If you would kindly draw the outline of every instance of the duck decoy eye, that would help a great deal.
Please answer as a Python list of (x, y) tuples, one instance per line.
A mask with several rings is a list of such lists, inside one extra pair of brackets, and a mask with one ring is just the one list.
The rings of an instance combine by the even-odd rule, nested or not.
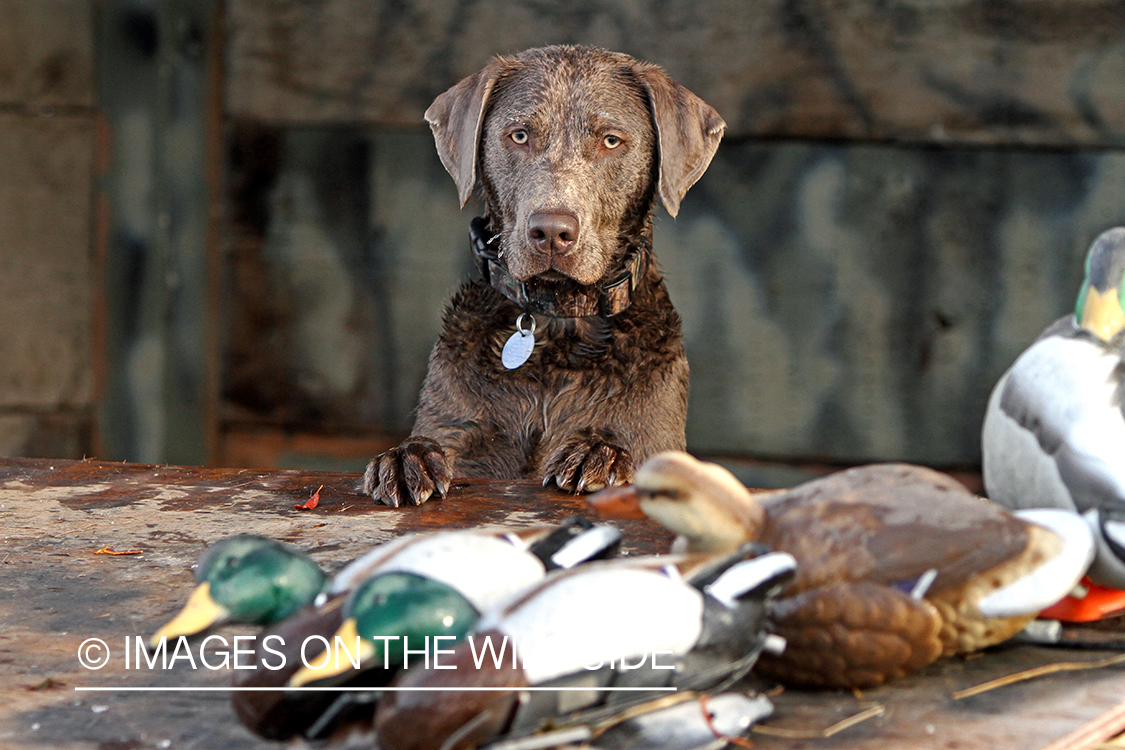
[(687, 497), (687, 493), (681, 490), (673, 488), (657, 489), (642, 489), (638, 488), (637, 493), (638, 497), (645, 500), (660, 499), (675, 501), (685, 500)]

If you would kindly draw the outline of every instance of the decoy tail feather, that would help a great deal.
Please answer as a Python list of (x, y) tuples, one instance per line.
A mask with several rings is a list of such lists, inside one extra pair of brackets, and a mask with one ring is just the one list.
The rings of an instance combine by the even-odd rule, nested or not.
[(1085, 573), (1094, 557), (1094, 539), (1088, 524), (1076, 513), (1062, 509), (1041, 508), (1017, 511), (1015, 515), (1028, 522), (1047, 529), (1061, 540), (1062, 546), (1058, 552), (1019, 578), (987, 595), (978, 602), (978, 610), (986, 617), (1011, 617), (1036, 613), (1060, 600), (1070, 592)]
[(788, 646), (780, 656), (763, 653), (755, 670), (786, 683), (819, 687), (873, 687), (927, 665), (937, 659), (943, 650), (939, 635), (942, 622), (937, 609), (927, 601), (913, 598), (907, 593), (870, 582), (837, 584), (807, 591), (775, 602), (770, 607), (770, 619), (774, 622), (776, 633), (788, 640)]

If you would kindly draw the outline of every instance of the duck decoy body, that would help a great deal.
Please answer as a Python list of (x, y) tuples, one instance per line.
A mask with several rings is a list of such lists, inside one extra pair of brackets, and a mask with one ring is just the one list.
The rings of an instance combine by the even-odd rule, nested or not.
[(547, 570), (615, 554), (620, 534), (609, 526), (597, 527), (584, 519), (571, 518), (558, 526), (492, 530), (466, 530), (405, 535), (379, 545), (342, 568), (330, 579), (307, 554), (293, 546), (255, 535), (239, 535), (221, 540), (207, 549), (194, 567), (196, 586), (180, 613), (156, 631), (149, 641), (154, 649), (161, 639), (194, 636), (225, 623), (268, 625), (278, 623), (317, 601), (345, 594), (377, 572), (409, 568), (421, 570), (446, 568), (447, 555), (458, 555), (460, 565), (440, 576), (473, 579), (476, 590), (491, 585), (503, 590), (510, 588), (509, 578), (523, 576), (535, 581)]
[[(389, 678), (404, 660), (408, 637), (416, 648), (427, 637), (461, 637), (475, 624), (480, 615), (507, 596), (541, 580), (550, 569), (570, 568), (579, 563), (612, 555), (620, 542), (620, 531), (610, 526), (594, 526), (586, 521), (569, 523), (547, 535), (542, 528), (523, 532), (524, 538), (513, 532), (495, 533), (472, 531), (436, 532), (420, 538), (396, 540), (356, 561), (337, 576), (338, 588), (351, 591), (344, 606), (344, 621), (330, 640), (334, 648), (328, 658), (312, 660), (317, 667), (304, 667), (289, 680), (293, 687), (333, 679), (356, 671), (342, 647), (359, 642), (360, 669), (383, 668)], [(396, 641), (380, 640), (380, 635), (399, 637)]]
[(1079, 579), (1093, 552), (1086, 526), (1073, 514), (1037, 510), (1026, 520), (972, 494), (948, 476), (918, 466), (887, 464), (858, 467), (781, 491), (752, 496), (727, 470), (679, 452), (653, 456), (637, 473), (634, 487), (603, 491), (590, 499), (593, 506), (619, 515), (631, 503), (678, 534), (687, 549), (720, 550), (750, 540), (793, 555), (799, 564), (794, 580), (769, 606), (771, 627), (789, 643), (782, 655), (763, 654), (757, 670), (789, 684), (832, 687), (870, 687), (913, 671), (945, 655), (975, 650), (1005, 640), (1023, 627), (1042, 608), (1062, 597)]
[[(750, 545), (727, 557), (683, 555), (596, 562), (550, 576), (485, 613), (465, 641), (454, 648), (443, 669), (408, 669), (399, 673), (396, 686), (418, 689), (392, 693), (381, 700), (376, 715), (377, 745), (385, 750), (429, 750), (476, 747), (499, 737), (518, 737), (549, 727), (571, 726), (609, 717), (630, 706), (662, 695), (661, 689), (716, 690), (740, 678), (751, 668), (768, 637), (763, 631), (764, 602), (791, 577), (795, 563), (787, 553), (762, 553), (762, 547)], [(484, 692), (453, 689), (465, 687), (487, 688)], [(653, 689), (620, 691), (620, 687)]]
[[(253, 659), (256, 669), (234, 671), (234, 684), (239, 687), (271, 687), (302, 686), (310, 682), (357, 687), (385, 686), (395, 669), (383, 670), (384, 654), (377, 650), (364, 653), (360, 670), (352, 669), (348, 657), (333, 650), (316, 654), (316, 641), (304, 652), (305, 639), (318, 635), (328, 644), (354, 644), (359, 634), (408, 635), (421, 641), (425, 636), (460, 635), (475, 622), (479, 612), (513, 592), (538, 581), (548, 572), (611, 556), (618, 550), (619, 531), (575, 517), (558, 526), (503, 530), (472, 529), (407, 535), (383, 544), (345, 566), (326, 584), (316, 606), (303, 609), (259, 635)], [(335, 731), (339, 723), (358, 715), (370, 722), (373, 694), (372, 693), (234, 692), (231, 701), (242, 724), (269, 739), (288, 739), (301, 733), (313, 740)], [(323, 670), (305, 668), (301, 660), (302, 652), (313, 665), (323, 663)], [(276, 669), (280, 657), (285, 667)]]
[(1031, 346), (1020, 355), (995, 385), (989, 400), (982, 431), (983, 475), (988, 497), (1009, 508), (1062, 508), (1080, 512), (1094, 531), (1098, 551), (1089, 572), (1095, 584), (1125, 590), (1125, 402), (1125, 367), (1123, 362), (1125, 319), (1121, 296), (1125, 272), (1125, 228), (1116, 228), (1100, 234), (1087, 253), (1084, 279), (1074, 314), (1066, 315), (1047, 328)]

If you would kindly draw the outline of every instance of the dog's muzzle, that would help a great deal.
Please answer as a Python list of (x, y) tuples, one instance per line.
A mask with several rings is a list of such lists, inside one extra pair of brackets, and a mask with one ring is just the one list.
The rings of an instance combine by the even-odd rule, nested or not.
[(620, 313), (631, 305), (638, 281), (647, 271), (651, 256), (651, 237), (645, 237), (640, 244), (629, 248), (616, 271), (597, 284), (584, 285), (568, 279), (553, 281), (535, 278), (524, 281), (514, 277), (493, 247), (500, 237), (488, 227), (488, 219), (477, 217), (470, 221), (470, 236), (475, 262), (484, 280), (508, 299), (527, 312), (558, 318), (601, 316), (608, 318)]

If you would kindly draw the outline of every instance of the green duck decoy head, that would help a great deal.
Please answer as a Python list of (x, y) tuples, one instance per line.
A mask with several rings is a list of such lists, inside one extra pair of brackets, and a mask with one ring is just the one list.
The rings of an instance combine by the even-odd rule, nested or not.
[(431, 644), (436, 636), (458, 639), (465, 635), (477, 621), (479, 613), (463, 595), (448, 585), (412, 573), (392, 572), (373, 577), (351, 592), (345, 606), (345, 620), (329, 641), (329, 648), (318, 657), (310, 657), (308, 664), (292, 676), (289, 686), (298, 687), (352, 673), (357, 669), (382, 668), (396, 670), (407, 664), (406, 647), (418, 660), (423, 644)]
[(313, 601), (325, 585), (326, 576), (312, 560), (301, 551), (273, 540), (251, 535), (240, 535), (220, 541), (208, 549), (198, 563), (195, 575), (197, 586), (179, 614), (154, 633), (149, 643), (154, 649), (163, 638), (195, 635), (217, 625), (229, 622), (264, 625), (279, 622)]
[(1086, 275), (1076, 305), (1075, 317), (1079, 325), (1103, 341), (1108, 342), (1115, 338), (1125, 327), (1125, 311), (1122, 307), (1121, 291), (1125, 286), (1125, 228), (1119, 227), (1105, 232), (1098, 237), (1088, 252), (1085, 265)]

